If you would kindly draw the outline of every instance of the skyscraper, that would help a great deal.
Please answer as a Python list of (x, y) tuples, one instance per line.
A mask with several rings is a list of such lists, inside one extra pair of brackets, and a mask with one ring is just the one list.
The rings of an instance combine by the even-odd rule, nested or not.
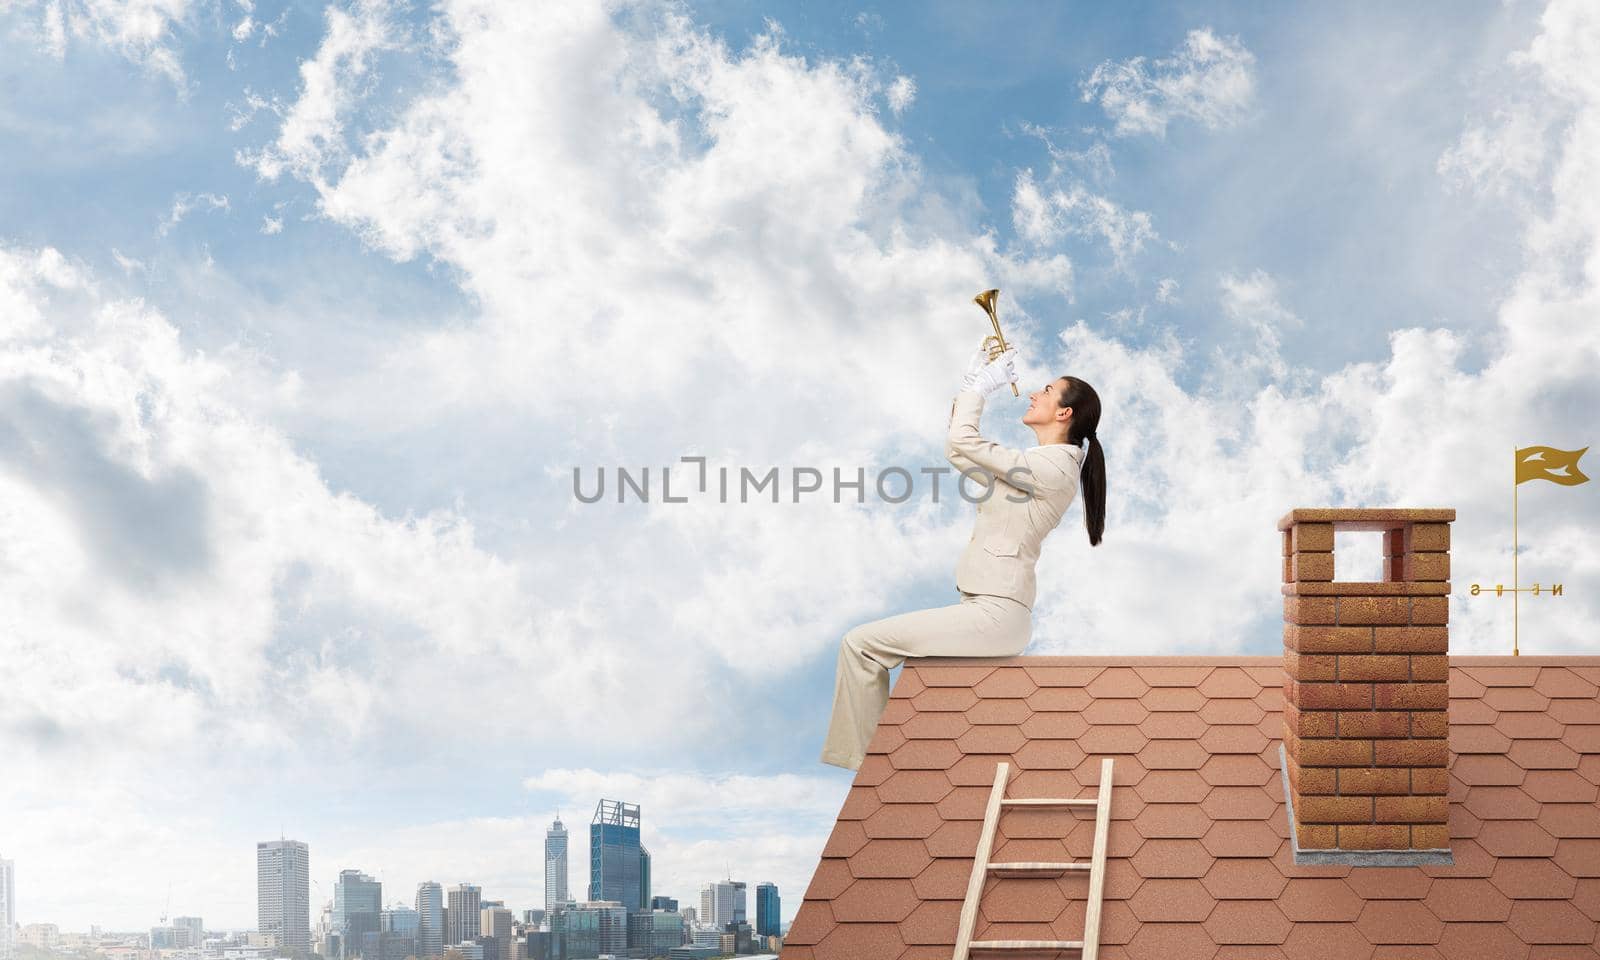
[(544, 850), (545, 886), (544, 906), (547, 913), (553, 905), (568, 900), (568, 834), (558, 816), (547, 831)]
[(480, 933), (481, 888), (475, 884), (459, 883), (449, 889), (446, 903), (445, 946), (474, 942)]
[(200, 950), (204, 942), (204, 932), (203, 919), (198, 917), (174, 917), (171, 924), (175, 935), (174, 942), (176, 947)]
[[(486, 940), (490, 942), (495, 956), (499, 960), (512, 960), (514, 943), (513, 928), (515, 917), (511, 910), (505, 907), (502, 901), (491, 901), (484, 904), (480, 911), (480, 942)], [(490, 948), (486, 943), (486, 959)]]
[(420, 918), (416, 910), (398, 902), (380, 912), (380, 931), (376, 937), (368, 936), (366, 940), (373, 943), (377, 950), (370, 951), (363, 949), (364, 960), (402, 960), (417, 956), (417, 936)]
[(746, 923), (746, 882), (729, 880), (708, 883), (702, 890), (701, 899), (700, 922), (710, 928), (720, 930), (730, 923)]
[(341, 871), (335, 889), (333, 921), (335, 929), (341, 934), (344, 956), (353, 956), (362, 951), (363, 934), (380, 932), (380, 917), (382, 909), (381, 883), (358, 870), (349, 869)]
[(13, 861), (0, 858), (0, 960), (12, 960), (15, 951), (14, 942), (14, 930), (16, 921), (15, 908), (15, 867)]
[(416, 909), (418, 916), (417, 947), (419, 958), (442, 957), (445, 934), (445, 912), (442, 887), (437, 882), (427, 881), (419, 884), (416, 895)]
[(640, 870), (642, 863), (640, 849), (640, 809), (638, 805), (617, 801), (602, 799), (597, 806), (591, 825), (590, 846), (591, 875), (588, 892), (588, 901), (613, 901), (621, 903), (629, 911), (640, 909), (648, 900), (640, 901)]
[(305, 842), (281, 840), (258, 843), (257, 854), (258, 886), (258, 932), (273, 936), (276, 944), (287, 949), (291, 956), (304, 957), (310, 953), (309, 860), (308, 846)]
[(777, 886), (770, 882), (761, 882), (756, 889), (757, 911), (756, 933), (762, 936), (780, 935), (780, 900)]

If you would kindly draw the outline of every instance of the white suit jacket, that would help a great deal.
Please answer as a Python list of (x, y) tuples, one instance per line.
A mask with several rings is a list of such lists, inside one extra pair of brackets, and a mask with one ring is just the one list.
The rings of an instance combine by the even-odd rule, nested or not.
[(1031, 608), (1036, 594), (1035, 566), (1043, 539), (1054, 529), (1076, 495), (1079, 485), (1079, 469), (1086, 451), (1081, 447), (1063, 443), (1034, 446), (1020, 451), (983, 438), (978, 429), (985, 398), (977, 392), (962, 390), (955, 397), (948, 431), (946, 457), (960, 471), (972, 471), (970, 481), (957, 482), (986, 484), (975, 494), (969, 484), (967, 496), (982, 497), (991, 474), (995, 488), (978, 504), (975, 528), (956, 568), (957, 589), (968, 593), (1007, 596)]

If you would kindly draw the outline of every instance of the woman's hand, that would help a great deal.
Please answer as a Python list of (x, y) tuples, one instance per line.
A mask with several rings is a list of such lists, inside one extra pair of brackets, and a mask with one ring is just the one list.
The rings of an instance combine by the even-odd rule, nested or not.
[(1014, 367), (1014, 360), (1018, 350), (1010, 347), (991, 361), (987, 361), (987, 352), (982, 348), (975, 354), (972, 361), (977, 362), (981, 358), (986, 361), (975, 370), (969, 368), (969, 372), (963, 379), (962, 389), (979, 393), (986, 397), (1010, 383), (1014, 383), (1019, 379)]
[(986, 340), (977, 348), (971, 356), (966, 371), (966, 375), (974, 375), (985, 365), (989, 362), (989, 358), (987, 344)]

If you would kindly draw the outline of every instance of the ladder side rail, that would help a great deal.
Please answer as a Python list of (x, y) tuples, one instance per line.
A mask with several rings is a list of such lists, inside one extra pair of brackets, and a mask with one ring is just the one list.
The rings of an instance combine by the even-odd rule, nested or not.
[(953, 960), (969, 960), (972, 938), (979, 902), (988, 872), (989, 858), (1008, 777), (1009, 763), (1002, 761), (997, 763), (995, 779), (986, 809), (982, 830), (974, 857), (973, 865), (966, 896), (963, 902)]
[(1082, 960), (1097, 960), (1106, 862), (1113, 769), (1113, 760), (1108, 757), (1102, 760), (1099, 788), (1092, 862), (1090, 868), (1088, 897), (1086, 907)]

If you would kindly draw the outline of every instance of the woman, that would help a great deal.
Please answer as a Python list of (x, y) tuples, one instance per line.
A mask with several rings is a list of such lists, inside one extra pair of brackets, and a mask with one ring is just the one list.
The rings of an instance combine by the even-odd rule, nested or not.
[(1031, 636), (1031, 610), (1036, 590), (1034, 567), (1042, 540), (1057, 524), (1082, 484), (1089, 544), (1099, 545), (1103, 533), (1105, 485), (1103, 454), (1095, 436), (1101, 410), (1098, 396), (1086, 381), (1063, 375), (1030, 394), (1030, 403), (1021, 420), (1032, 428), (1040, 444), (1018, 451), (981, 437), (978, 427), (985, 397), (1017, 380), (1012, 349), (990, 361), (982, 347), (974, 354), (953, 404), (945, 456), (967, 477), (982, 484), (974, 532), (955, 569), (959, 603), (892, 616), (852, 628), (844, 635), (838, 658), (832, 718), (820, 759), (825, 763), (857, 770), (889, 697), (888, 671), (910, 656), (1009, 656), (1021, 653)]

